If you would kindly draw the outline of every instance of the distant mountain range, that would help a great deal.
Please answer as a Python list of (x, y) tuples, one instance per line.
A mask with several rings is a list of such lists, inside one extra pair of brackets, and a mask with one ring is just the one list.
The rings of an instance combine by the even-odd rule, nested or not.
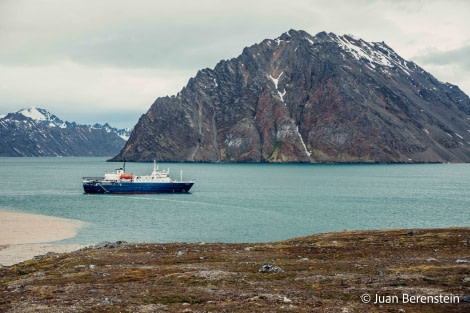
[(127, 129), (119, 129), (112, 127), (108, 124), (81, 125), (74, 122), (63, 121), (59, 118), (46, 110), (41, 108), (31, 107), (33, 108), (23, 109), (17, 112), (0, 116), (0, 156), (8, 156), (12, 157), (23, 156), (108, 156), (117, 154), (130, 136), (131, 130)]
[(212, 69), (201, 69), (176, 96), (158, 98), (144, 115), (140, 118), (124, 148), (112, 161), (144, 161), (239, 162), (377, 162), (383, 163), (406, 162), (470, 162), (470, 98), (455, 85), (441, 82), (416, 64), (403, 58), (384, 42), (367, 42), (350, 35), (338, 36), (332, 33), (321, 32), (314, 36), (302, 31), (291, 30), (274, 39), (267, 39), (243, 50), (242, 54), (235, 58), (221, 61)]

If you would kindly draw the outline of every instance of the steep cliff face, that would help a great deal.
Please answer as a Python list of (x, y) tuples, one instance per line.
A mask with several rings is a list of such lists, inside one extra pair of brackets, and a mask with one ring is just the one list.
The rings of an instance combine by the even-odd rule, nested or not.
[(218, 63), (215, 68), (200, 70), (176, 96), (157, 99), (146, 114), (141, 117), (126, 145), (113, 160), (146, 161), (258, 162), (470, 162), (470, 98), (456, 86), (442, 83), (414, 63), (403, 59), (384, 43), (370, 43), (351, 37), (322, 32), (313, 37), (304, 31), (291, 30), (274, 40), (267, 40), (244, 49), (242, 54), (236, 58)]

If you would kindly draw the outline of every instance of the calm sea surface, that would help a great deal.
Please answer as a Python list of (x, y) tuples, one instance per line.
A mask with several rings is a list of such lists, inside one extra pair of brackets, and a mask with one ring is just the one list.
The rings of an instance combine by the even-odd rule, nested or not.
[[(323, 165), (301, 164), (216, 164), (160, 163), (160, 169), (169, 167), (173, 178), (178, 178), (181, 168), (185, 179), (196, 179), (190, 194), (127, 195), (84, 195), (81, 183), (81, 176), (101, 176), (105, 171), (110, 172), (123, 164), (105, 162), (105, 158), (0, 158), (0, 209), (29, 213), (36, 213), (78, 220), (86, 222), (76, 237), (60, 243), (93, 243), (122, 240), (128, 241), (163, 242), (183, 241), (192, 242), (255, 242), (279, 240), (316, 233), (346, 230), (470, 226), (470, 164), (400, 165)], [(126, 163), (126, 170), (135, 174), (150, 174), (153, 163)]]

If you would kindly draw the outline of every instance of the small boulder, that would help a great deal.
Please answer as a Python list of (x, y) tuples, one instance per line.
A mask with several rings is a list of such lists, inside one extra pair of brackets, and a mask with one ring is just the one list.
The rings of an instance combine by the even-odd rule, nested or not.
[(274, 272), (281, 273), (285, 271), (280, 268), (280, 267), (273, 265), (269, 263), (265, 263), (259, 270), (259, 272), (265, 273), (268, 272)]

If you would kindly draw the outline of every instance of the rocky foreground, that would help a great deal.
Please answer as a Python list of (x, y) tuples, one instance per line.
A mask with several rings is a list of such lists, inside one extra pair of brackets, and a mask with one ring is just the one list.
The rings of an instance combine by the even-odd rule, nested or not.
[(360, 231), (320, 234), (278, 242), (251, 244), (205, 243), (104, 243), (64, 255), (51, 253), (13, 266), (0, 268), (0, 312), (470, 312), (470, 228), (452, 228), (448, 229), (397, 230), (385, 231)]

